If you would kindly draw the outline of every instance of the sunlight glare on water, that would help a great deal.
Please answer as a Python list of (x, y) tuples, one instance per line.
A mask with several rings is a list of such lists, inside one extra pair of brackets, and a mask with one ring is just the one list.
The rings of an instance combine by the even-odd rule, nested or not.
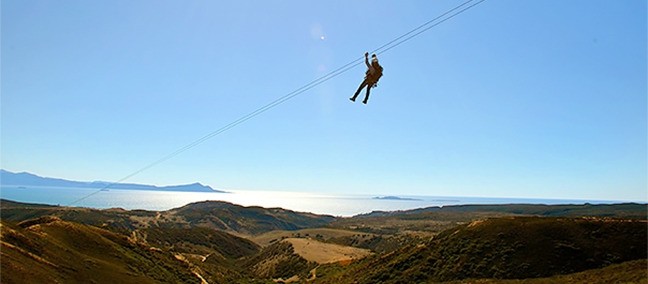
[(526, 199), (462, 197), (406, 196), (400, 196), (411, 200), (377, 199), (369, 195), (347, 195), (321, 194), (298, 192), (233, 190), (227, 193), (195, 192), (177, 192), (134, 190), (113, 190), (96, 192), (96, 189), (40, 187), (23, 187), (1, 186), (0, 191), (0, 197), (20, 202), (67, 206), (71, 203), (91, 193), (97, 193), (71, 206), (87, 207), (103, 209), (108, 208), (121, 208), (129, 210), (137, 209), (161, 211), (181, 207), (190, 203), (209, 200), (214, 201), (224, 201), (244, 206), (278, 207), (295, 211), (338, 216), (350, 216), (377, 211), (389, 211), (404, 210), (436, 206), (467, 204), (494, 204), (517, 203), (554, 204), (565, 204), (602, 203), (606, 201), (568, 200)]

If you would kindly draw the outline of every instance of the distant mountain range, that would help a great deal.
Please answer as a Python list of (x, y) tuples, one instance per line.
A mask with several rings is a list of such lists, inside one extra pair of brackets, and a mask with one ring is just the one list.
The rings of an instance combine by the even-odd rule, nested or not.
[(100, 181), (88, 182), (73, 181), (61, 179), (44, 177), (25, 172), (19, 173), (15, 173), (4, 170), (0, 170), (0, 185), (27, 186), (67, 187), (77, 188), (105, 189), (113, 189), (117, 190), (121, 189), (140, 190), (171, 191), (194, 192), (225, 192), (223, 191), (216, 190), (208, 186), (197, 183), (182, 185), (167, 186), (161, 187), (150, 185), (122, 183), (114, 183)]

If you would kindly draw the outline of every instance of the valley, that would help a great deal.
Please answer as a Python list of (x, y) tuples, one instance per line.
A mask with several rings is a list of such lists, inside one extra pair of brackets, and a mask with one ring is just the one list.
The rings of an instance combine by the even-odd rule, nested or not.
[(103, 210), (20, 203), (1, 199), (2, 283), (53, 282), (78, 283), (134, 282), (145, 283), (413, 283), (421, 282), (480, 283), (540, 283), (566, 280), (577, 283), (594, 283), (598, 280), (625, 279), (630, 282), (646, 283), (647, 206), (643, 204), (586, 205), (469, 205), (438, 207), (392, 212), (377, 212), (345, 218), (291, 211), (279, 208), (245, 207), (225, 202), (213, 201), (198, 202), (166, 211), (124, 210), (117, 208)]

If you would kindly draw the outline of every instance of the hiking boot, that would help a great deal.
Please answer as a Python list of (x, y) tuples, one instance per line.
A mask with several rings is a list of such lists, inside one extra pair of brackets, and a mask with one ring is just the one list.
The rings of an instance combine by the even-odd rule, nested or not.
[(353, 98), (348, 98), (352, 101), (355, 102), (355, 98), (351, 97)]
[(365, 100), (362, 101), (363, 104), (367, 104), (367, 101)]

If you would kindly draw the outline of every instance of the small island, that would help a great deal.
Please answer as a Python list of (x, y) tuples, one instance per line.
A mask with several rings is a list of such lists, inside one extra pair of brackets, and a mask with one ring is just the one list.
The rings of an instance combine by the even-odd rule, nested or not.
[(410, 198), (401, 197), (395, 196), (377, 196), (379, 197), (374, 197), (371, 199), (386, 200), (395, 200), (412, 201), (423, 201), (422, 199)]

